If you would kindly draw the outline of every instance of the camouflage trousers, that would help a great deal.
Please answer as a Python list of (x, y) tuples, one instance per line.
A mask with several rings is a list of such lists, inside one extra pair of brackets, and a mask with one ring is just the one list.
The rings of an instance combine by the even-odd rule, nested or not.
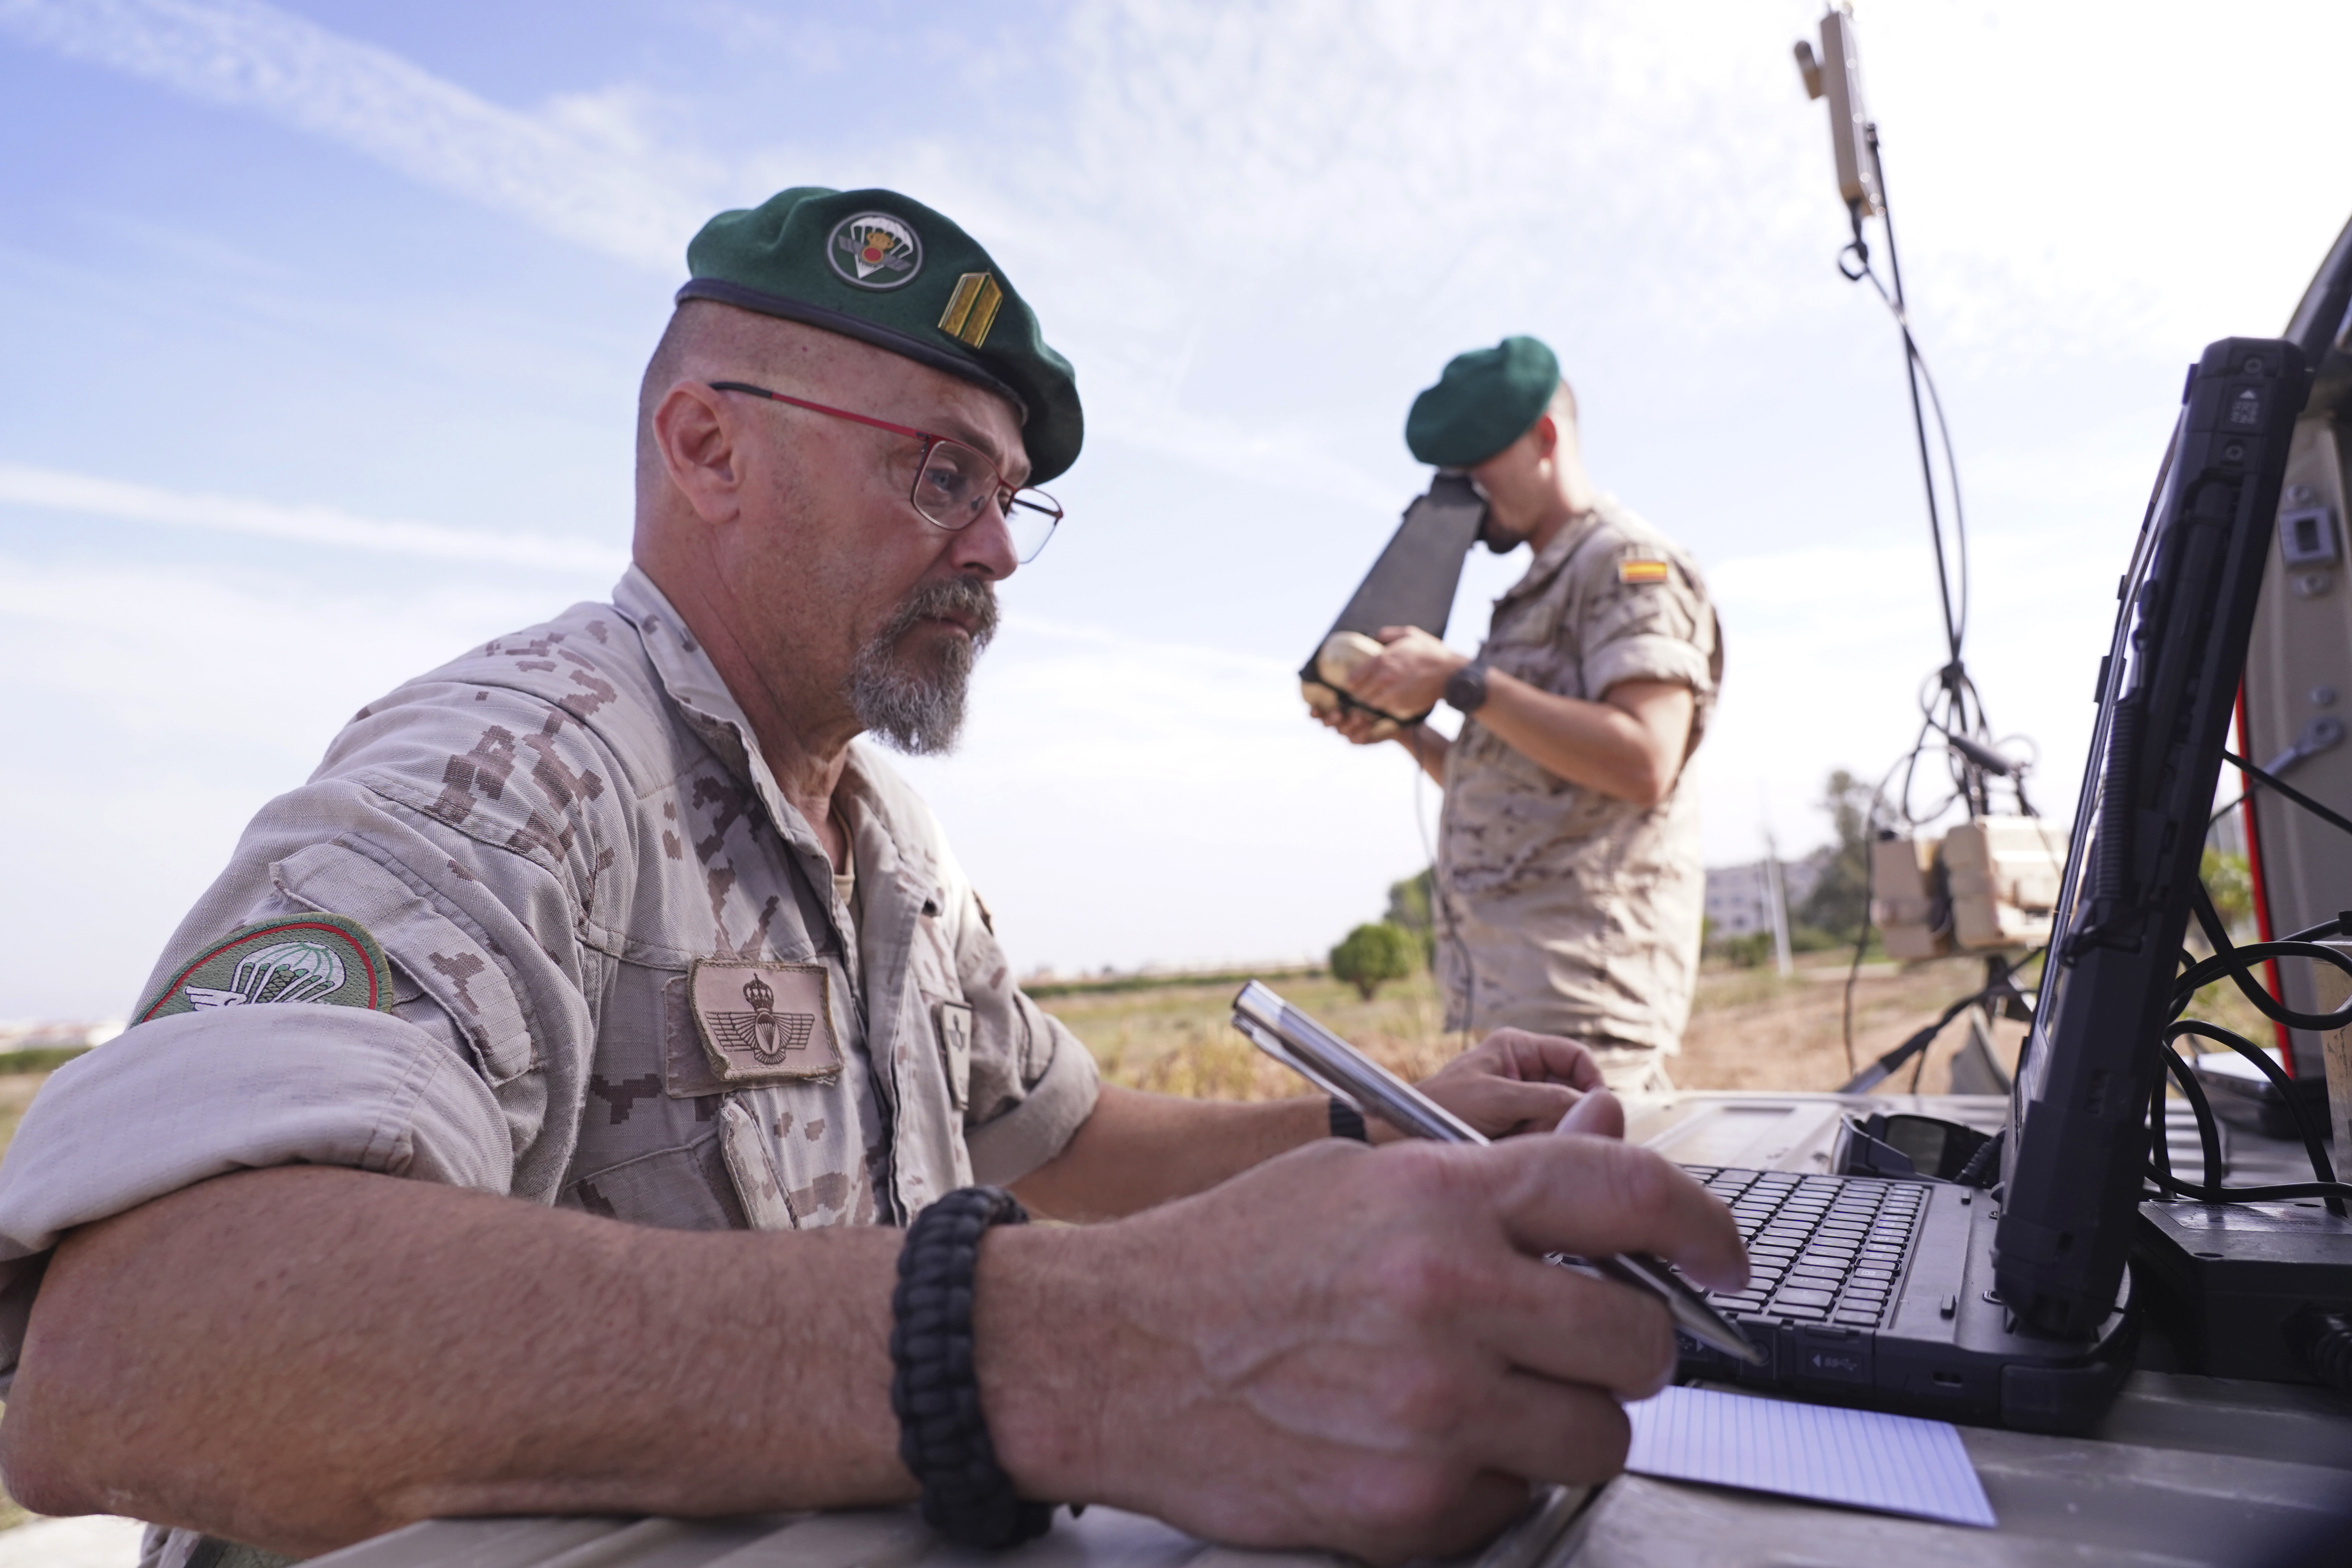
[(1675, 1089), (1667, 1072), (1664, 1053), (1653, 1047), (1589, 1047), (1601, 1069), (1605, 1087), (1619, 1096), (1672, 1094)]

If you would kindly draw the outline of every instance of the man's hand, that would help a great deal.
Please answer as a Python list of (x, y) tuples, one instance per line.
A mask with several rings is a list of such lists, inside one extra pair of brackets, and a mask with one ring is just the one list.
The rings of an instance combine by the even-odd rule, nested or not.
[(1403, 733), (1393, 722), (1361, 708), (1343, 705), (1329, 709), (1319, 709), (1309, 705), (1310, 716), (1358, 746), (1377, 744), (1389, 740), (1401, 738)]
[[(1073, 1223), (1113, 1219), (1204, 1190), (1280, 1153), (1328, 1135), (1328, 1101), (1321, 1096), (1258, 1103), (1204, 1101), (1103, 1085), (1093, 1111), (1058, 1156), (1015, 1183), (1015, 1194), (1036, 1213)], [(1622, 1136), (1622, 1110), (1601, 1088), (1600, 1069), (1584, 1047), (1562, 1038), (1505, 1028), (1423, 1082), (1423, 1091), (1489, 1138), (1551, 1130), (1583, 1102), (1577, 1130), (1610, 1137)], [(1379, 1118), (1367, 1116), (1367, 1135), (1376, 1144), (1401, 1136)]]
[(1471, 660), (1418, 626), (1382, 627), (1378, 638), (1385, 646), (1382, 653), (1358, 667), (1350, 675), (1349, 691), (1358, 700), (1391, 714), (1410, 715), (1426, 712), (1440, 701), (1447, 679)]
[[(1586, 1095), (1602, 1087), (1600, 1067), (1584, 1047), (1561, 1037), (1507, 1028), (1496, 1031), (1417, 1086), (1423, 1092), (1490, 1139), (1551, 1131)], [(1372, 1142), (1384, 1143), (1404, 1136), (1376, 1118), (1366, 1116)], [(1602, 1135), (1622, 1136), (1622, 1117)]]
[(1545, 1253), (1654, 1252), (1719, 1289), (1745, 1283), (1745, 1258), (1728, 1211), (1660, 1156), (1619, 1142), (1570, 1133), (1475, 1148), (1417, 1142), (1375, 1151), (1327, 1141), (1293, 1152), (1206, 1193), (1112, 1226), (997, 1230), (982, 1251), (976, 1327), (977, 1369), (996, 1453), (1026, 1495), (1136, 1508), (1210, 1538), (1257, 1547), (1323, 1545), (1383, 1563), (1461, 1551), (1492, 1533), (1525, 1505), (1529, 1482), (1597, 1482), (1622, 1468), (1630, 1432), (1619, 1402), (1652, 1394), (1671, 1376), (1675, 1345), (1664, 1305), (1643, 1292), (1543, 1263)]

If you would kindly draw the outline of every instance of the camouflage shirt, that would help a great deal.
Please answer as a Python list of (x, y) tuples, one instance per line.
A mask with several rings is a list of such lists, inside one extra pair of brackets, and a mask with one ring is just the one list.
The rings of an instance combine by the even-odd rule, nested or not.
[(1056, 1154), (1094, 1107), (1097, 1075), (1085, 1047), (1013, 985), (987, 914), (921, 800), (861, 744), (835, 796), (853, 843), (855, 877), (839, 879), (809, 825), (785, 801), (716, 669), (652, 583), (633, 567), (609, 604), (580, 605), (544, 626), (495, 641), (362, 709), (307, 784), (263, 808), (224, 872), (173, 937), (126, 1033), (55, 1075), (0, 1166), (0, 1373), (12, 1373), (43, 1256), (62, 1232), (224, 1172), (300, 1161), (449, 1183), (658, 1226), (703, 1229), (898, 1223), (960, 1184), (1014, 1180)]
[[(1469, 717), (1447, 759), (1439, 853), (1439, 971), (1449, 997), (1449, 1028), (1517, 1026), (1565, 1035), (1597, 1046), (1675, 1050), (1688, 1012), (1699, 942), (1704, 888), (1696, 792), (1681, 780), (1663, 802), (1648, 809), (1561, 779), (1512, 748)], [(1696, 566), (1685, 552), (1606, 495), (1591, 513), (1571, 521), (1537, 556), (1524, 578), (1496, 601), (1482, 658), (1489, 666), (1557, 695), (1598, 701), (1620, 681), (1652, 679), (1687, 685), (1695, 699), (1689, 746), (1696, 749), (1714, 709), (1722, 666), (1719, 627)]]

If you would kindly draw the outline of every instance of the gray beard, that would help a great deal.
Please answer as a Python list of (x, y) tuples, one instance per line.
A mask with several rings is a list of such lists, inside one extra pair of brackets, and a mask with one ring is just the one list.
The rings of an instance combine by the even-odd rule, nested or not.
[[(958, 577), (919, 585), (906, 599), (889, 623), (858, 650), (848, 681), (848, 697), (860, 726), (899, 752), (912, 755), (935, 755), (951, 751), (961, 732), (975, 657), (994, 635), (998, 614), (992, 586), (983, 578)], [(969, 642), (950, 638), (929, 661), (929, 669), (909, 668), (914, 656), (901, 652), (899, 645), (922, 620), (950, 610), (963, 612), (974, 623)]]

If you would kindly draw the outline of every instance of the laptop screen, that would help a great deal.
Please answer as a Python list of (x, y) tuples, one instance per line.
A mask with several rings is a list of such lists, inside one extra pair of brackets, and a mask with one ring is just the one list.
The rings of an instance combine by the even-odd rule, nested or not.
[(2116, 631), (2098, 674), (2098, 711), (2036, 1014), (2013, 1088), (1994, 1259), (1999, 1295), (2032, 1328), (2065, 1336), (2091, 1334), (2116, 1308), (2149, 1147), (2144, 1123), (2161, 1070), (2158, 1050), (2273, 524), (2292, 430), (2310, 384), (2301, 352), (2286, 341), (2231, 339), (2210, 346), (2191, 374), (2163, 477), (2121, 585)]

